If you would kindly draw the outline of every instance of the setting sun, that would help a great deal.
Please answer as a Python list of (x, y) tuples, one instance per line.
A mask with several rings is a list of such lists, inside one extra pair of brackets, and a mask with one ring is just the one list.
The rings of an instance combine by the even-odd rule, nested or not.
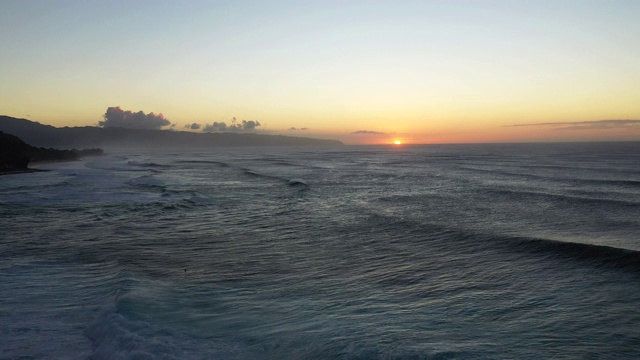
[(401, 145), (403, 143), (399, 140), (395, 140), (394, 142), (393, 140), (393, 144), (397, 145)]

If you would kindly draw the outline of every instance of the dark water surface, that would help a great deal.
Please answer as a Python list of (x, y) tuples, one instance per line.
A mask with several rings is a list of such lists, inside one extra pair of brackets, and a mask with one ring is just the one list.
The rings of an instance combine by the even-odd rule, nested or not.
[(40, 165), (51, 172), (0, 176), (0, 359), (30, 358), (167, 359), (640, 359), (640, 143), (594, 143), (393, 147), (129, 150), (110, 151), (110, 155), (76, 162)]

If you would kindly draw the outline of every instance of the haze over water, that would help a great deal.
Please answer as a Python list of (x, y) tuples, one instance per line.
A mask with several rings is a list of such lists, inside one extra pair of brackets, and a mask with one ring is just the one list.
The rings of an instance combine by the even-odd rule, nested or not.
[(74, 162), (39, 165), (50, 172), (0, 176), (0, 358), (318, 359), (637, 359), (640, 355), (640, 146), (636, 143), (585, 143), (573, 144), (465, 145), (375, 147), (112, 150), (107, 156)]

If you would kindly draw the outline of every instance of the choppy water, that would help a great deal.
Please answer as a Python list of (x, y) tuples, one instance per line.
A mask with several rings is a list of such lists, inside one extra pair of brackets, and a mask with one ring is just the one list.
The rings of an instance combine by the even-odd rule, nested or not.
[(123, 150), (77, 162), (40, 165), (51, 172), (0, 176), (0, 358), (195, 359), (640, 359), (640, 143), (610, 144), (477, 145), (402, 147), (283, 148), (207, 150)]

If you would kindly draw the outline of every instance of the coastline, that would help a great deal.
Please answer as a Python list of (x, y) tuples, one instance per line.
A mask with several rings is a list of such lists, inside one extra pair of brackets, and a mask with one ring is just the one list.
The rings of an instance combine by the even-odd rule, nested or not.
[(0, 170), (0, 176), (26, 173), (45, 172), (49, 171), (51, 170), (41, 169), (25, 168), (27, 169), (20, 169), (4, 170)]
[[(29, 168), (18, 169), (4, 170), (0, 169), (0, 176), (6, 175), (42, 172), (47, 172), (51, 170), (45, 169), (34, 168), (28, 167)], [(76, 159), (55, 159), (43, 160), (33, 161), (29, 163), (32, 165), (39, 165), (55, 163), (78, 161), (84, 158), (78, 158)], [(99, 155), (93, 155), (96, 156), (101, 156)]]
[[(86, 157), (93, 156), (101, 156), (105, 154), (103, 153), (99, 154), (93, 155), (88, 155), (83, 157), (75, 158), (66, 158), (54, 159), (42, 160), (30, 161), (29, 165), (43, 165), (53, 163), (69, 162), (82, 160)], [(0, 169), (0, 176), (6, 175), (21, 174), (26, 173), (47, 172), (51, 170), (45, 169), (34, 168), (28, 167), (29, 168), (15, 169)]]

